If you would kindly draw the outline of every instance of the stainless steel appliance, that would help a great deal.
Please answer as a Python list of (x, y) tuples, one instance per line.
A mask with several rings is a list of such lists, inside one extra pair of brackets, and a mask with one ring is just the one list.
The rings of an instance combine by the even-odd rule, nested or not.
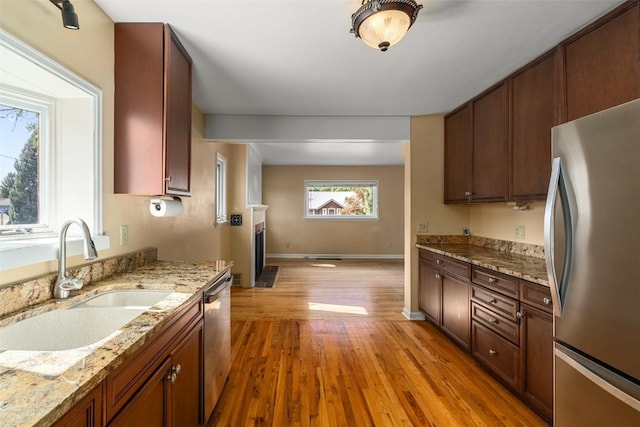
[(640, 426), (640, 99), (552, 128), (553, 148), (552, 172), (544, 219), (546, 260), (554, 306), (554, 423), (556, 427), (575, 426)]
[(228, 377), (231, 363), (230, 332), (230, 292), (232, 276), (229, 271), (211, 285), (204, 293), (204, 344), (203, 348), (204, 354), (204, 422), (208, 420), (211, 415)]

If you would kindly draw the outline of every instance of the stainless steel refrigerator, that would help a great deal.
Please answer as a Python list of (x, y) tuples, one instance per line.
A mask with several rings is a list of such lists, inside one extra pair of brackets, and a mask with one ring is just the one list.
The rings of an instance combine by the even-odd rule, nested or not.
[(640, 427), (640, 99), (552, 128), (552, 172), (544, 219), (546, 260), (554, 307), (554, 423), (556, 427), (591, 426)]

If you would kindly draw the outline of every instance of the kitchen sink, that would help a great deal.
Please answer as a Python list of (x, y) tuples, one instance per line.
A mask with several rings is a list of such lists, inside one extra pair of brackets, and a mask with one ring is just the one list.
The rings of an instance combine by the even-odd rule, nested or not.
[(173, 292), (171, 291), (145, 290), (120, 290), (101, 293), (80, 303), (64, 309), (54, 310), (34, 316), (0, 328), (0, 350), (27, 351), (58, 351), (75, 349), (97, 343), (115, 333), (122, 327)]
[(130, 309), (141, 309), (145, 310), (156, 304), (167, 296), (173, 291), (163, 290), (139, 290), (120, 290), (103, 292), (80, 303), (70, 308), (73, 309), (87, 307), (116, 307)]

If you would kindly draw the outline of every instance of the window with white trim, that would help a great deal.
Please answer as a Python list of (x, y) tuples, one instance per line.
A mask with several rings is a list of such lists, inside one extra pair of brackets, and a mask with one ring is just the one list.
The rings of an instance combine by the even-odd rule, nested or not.
[(305, 180), (305, 219), (346, 219), (350, 220), (357, 219), (378, 219), (378, 181), (356, 181), (352, 180), (328, 181)]
[(219, 153), (217, 153), (216, 160), (216, 224), (226, 223), (228, 221), (227, 210), (227, 159)]

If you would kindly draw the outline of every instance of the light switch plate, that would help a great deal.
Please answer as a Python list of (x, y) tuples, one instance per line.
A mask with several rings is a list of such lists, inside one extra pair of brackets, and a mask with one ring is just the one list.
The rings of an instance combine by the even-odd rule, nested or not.
[(517, 239), (525, 239), (525, 226), (523, 225), (515, 225), (514, 228), (514, 237)]

